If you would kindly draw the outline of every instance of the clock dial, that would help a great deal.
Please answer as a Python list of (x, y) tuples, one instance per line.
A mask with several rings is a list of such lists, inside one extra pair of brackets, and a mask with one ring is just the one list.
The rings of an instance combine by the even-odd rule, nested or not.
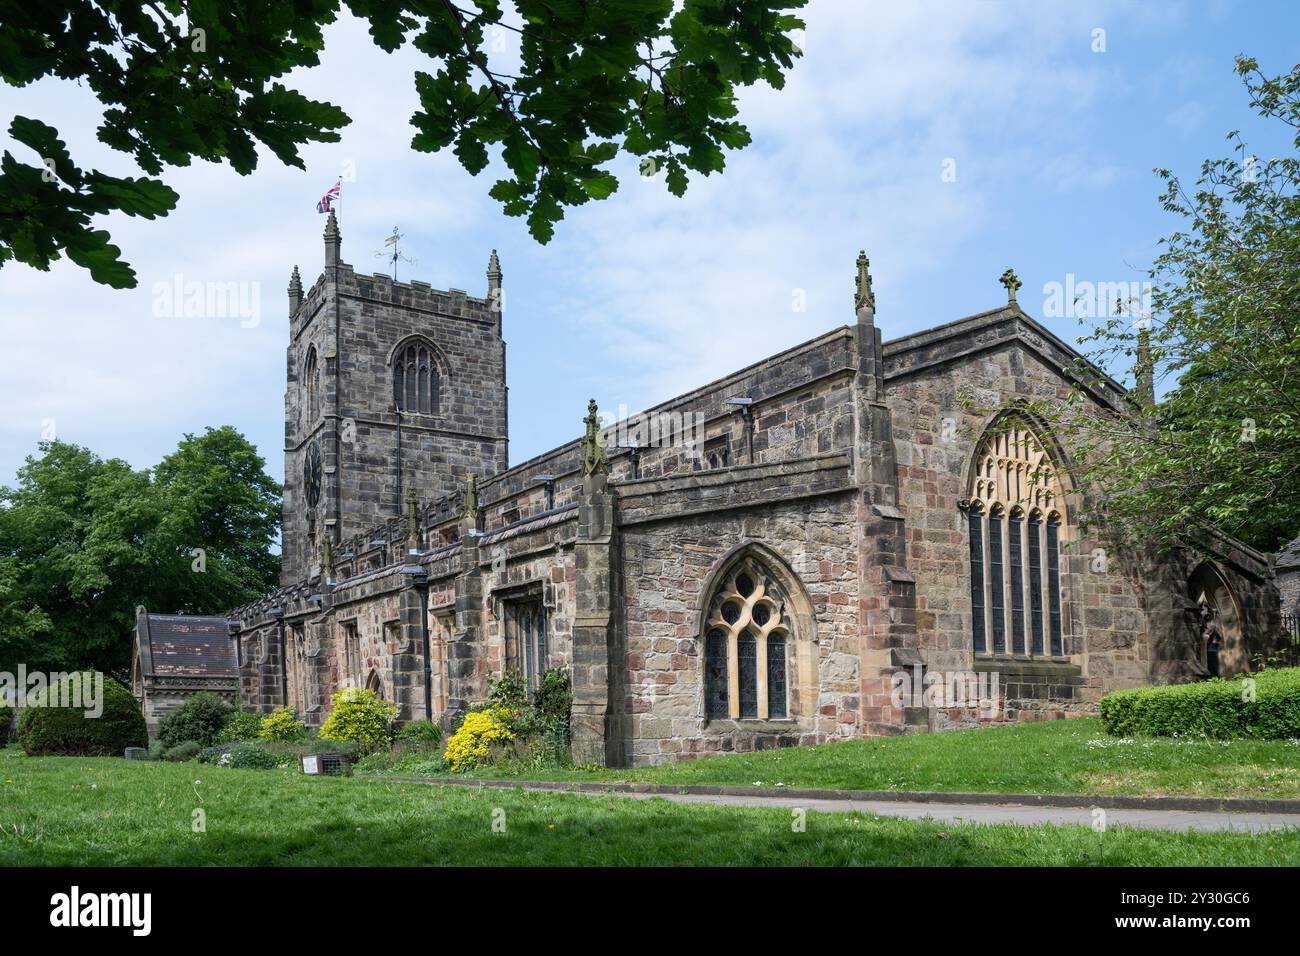
[(322, 470), (320, 450), (317, 442), (312, 442), (308, 447), (304, 456), (303, 472), (305, 495), (309, 507), (315, 507), (320, 499)]

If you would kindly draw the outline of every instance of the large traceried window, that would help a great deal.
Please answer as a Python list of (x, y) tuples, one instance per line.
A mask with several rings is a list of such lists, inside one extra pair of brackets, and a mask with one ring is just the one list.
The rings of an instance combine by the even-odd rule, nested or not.
[(710, 719), (781, 719), (789, 716), (789, 644), (791, 636), (786, 597), (771, 575), (754, 558), (745, 558), (727, 573), (711, 598), (705, 621), (705, 716)]
[(968, 499), (962, 502), (967, 517), (972, 617), (972, 642), (976, 655), (1057, 657), (1065, 656), (1060, 565), (1062, 543), (1065, 538), (1063, 490), (1057, 470), (1033, 432), (1022, 422), (1009, 418), (997, 423), (977, 446)]
[(394, 401), (398, 409), (406, 413), (436, 414), (438, 406), (438, 390), (439, 386), (436, 362), (433, 349), (425, 340), (413, 339), (400, 347), (394, 355), (393, 368)]

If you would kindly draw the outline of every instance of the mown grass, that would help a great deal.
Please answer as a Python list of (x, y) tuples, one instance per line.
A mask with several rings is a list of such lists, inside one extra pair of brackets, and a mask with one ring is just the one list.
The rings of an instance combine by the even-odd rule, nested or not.
[(729, 785), (876, 790), (911, 790), (1100, 795), (1175, 795), (1300, 798), (1300, 741), (1213, 740), (1162, 738), (1115, 738), (1104, 734), (1096, 717), (992, 728), (855, 741), (674, 762), (666, 765), (628, 770), (542, 768), (517, 764), (474, 771), (476, 777), (589, 781), (636, 781), (670, 785)]
[[(1263, 833), (1174, 833), (1113, 828), (1102, 834), (1085, 827), (953, 825), (835, 813), (808, 813), (805, 833), (794, 830), (792, 811), (675, 804), (665, 800), (441, 787), (364, 778), (310, 778), (285, 770), (235, 770), (204, 765), (133, 762), (111, 758), (28, 758), (12, 750), (0, 752), (0, 865), (743, 865), (750, 866), (859, 865), (1183, 865), (1300, 865), (1300, 830)], [(205, 832), (193, 832), (194, 810), (204, 811)], [(504, 832), (494, 832), (494, 819), (504, 822)]]

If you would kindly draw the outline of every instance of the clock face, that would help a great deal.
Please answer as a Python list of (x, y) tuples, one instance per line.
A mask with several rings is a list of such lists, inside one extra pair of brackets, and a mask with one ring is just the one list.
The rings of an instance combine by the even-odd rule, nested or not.
[(312, 442), (308, 447), (304, 456), (303, 469), (304, 486), (306, 498), (309, 507), (315, 507), (320, 499), (322, 470), (320, 449), (317, 442)]

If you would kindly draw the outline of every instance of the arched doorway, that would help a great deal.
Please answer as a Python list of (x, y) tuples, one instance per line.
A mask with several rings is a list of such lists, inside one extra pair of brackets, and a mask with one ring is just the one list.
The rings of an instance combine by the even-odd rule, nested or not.
[(367, 690), (371, 690), (379, 699), (384, 699), (383, 685), (382, 680), (376, 671), (372, 670), (367, 678), (365, 686)]
[(1188, 591), (1196, 636), (1195, 655), (1207, 675), (1230, 677), (1248, 670), (1249, 664), (1242, 632), (1242, 617), (1238, 602), (1226, 580), (1214, 564), (1207, 561), (1198, 566), (1188, 579)]

